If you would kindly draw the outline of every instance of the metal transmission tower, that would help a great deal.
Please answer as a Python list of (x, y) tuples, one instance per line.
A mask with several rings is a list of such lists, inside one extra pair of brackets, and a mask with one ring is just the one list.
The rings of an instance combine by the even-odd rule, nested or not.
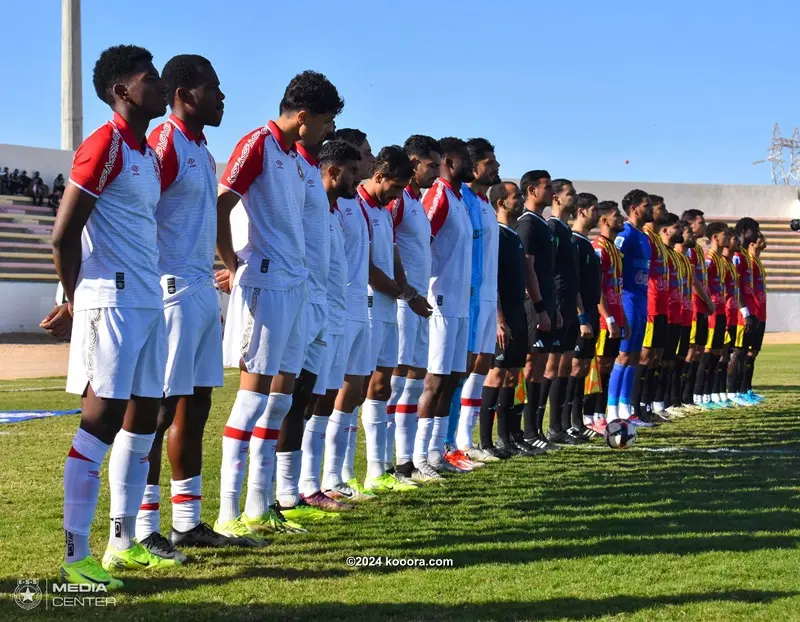
[[(779, 124), (775, 123), (773, 131), (772, 141), (767, 159), (754, 162), (756, 164), (769, 160), (771, 167), (772, 182), (776, 185), (795, 185), (800, 186), (800, 129), (794, 129), (791, 139), (783, 138)], [(783, 150), (789, 150), (789, 166), (787, 171)]]

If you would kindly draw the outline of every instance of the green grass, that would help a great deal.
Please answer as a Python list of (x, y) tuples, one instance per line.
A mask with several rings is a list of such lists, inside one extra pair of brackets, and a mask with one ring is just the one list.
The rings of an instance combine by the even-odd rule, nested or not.
[[(18, 578), (54, 579), (62, 555), (61, 472), (78, 418), (66, 417), (0, 426), (0, 620), (114, 616), (114, 620), (295, 619), (499, 620), (522, 619), (551, 620), (800, 620), (800, 514), (800, 415), (798, 411), (800, 346), (771, 346), (762, 353), (756, 382), (769, 398), (767, 407), (696, 416), (640, 434), (639, 447), (730, 448), (743, 453), (612, 451), (595, 444), (529, 460), (518, 459), (450, 479), (445, 487), (428, 487), (415, 493), (383, 499), (306, 535), (279, 537), (265, 550), (191, 551), (197, 562), (173, 572), (126, 574), (127, 591), (119, 595), (117, 608), (62, 611), (19, 610), (10, 597)], [(204, 519), (212, 523), (218, 502), (220, 434), (235, 395), (235, 378), (227, 377), (227, 387), (217, 392), (208, 430), (204, 469)], [(57, 389), (29, 392), (0, 392), (2, 409), (74, 408), (78, 401)], [(350, 555), (453, 559), (450, 569), (349, 568), (344, 561)], [(105, 484), (91, 538), (94, 555), (102, 556), (107, 536), (108, 493)], [(50, 380), (0, 383), (1, 387), (54, 387), (64, 381)], [(358, 463), (363, 465), (363, 438), (360, 434)], [(169, 471), (165, 466), (161, 482), (166, 485)]]

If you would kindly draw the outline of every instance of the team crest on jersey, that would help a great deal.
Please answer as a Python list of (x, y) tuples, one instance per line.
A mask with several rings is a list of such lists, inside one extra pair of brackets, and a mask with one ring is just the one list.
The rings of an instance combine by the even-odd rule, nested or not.
[(348, 207), (345, 210), (345, 215), (347, 216), (351, 216), (353, 212), (352, 213), (352, 208)]
[(379, 219), (375, 218), (371, 220), (373, 228), (378, 227), (380, 223), (379, 224)]

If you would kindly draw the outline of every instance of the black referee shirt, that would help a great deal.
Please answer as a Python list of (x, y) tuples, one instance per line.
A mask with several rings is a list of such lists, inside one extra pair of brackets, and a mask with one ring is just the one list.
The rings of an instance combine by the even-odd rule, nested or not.
[(499, 222), (499, 237), (498, 299), (504, 314), (520, 311), (524, 313), (525, 279), (524, 249), (520, 237), (514, 229)]
[(572, 231), (567, 224), (557, 218), (552, 217), (547, 221), (556, 241), (555, 262), (554, 271), (555, 287), (557, 298), (561, 312), (564, 317), (570, 317), (577, 314), (577, 295), (580, 290), (580, 285), (578, 263), (578, 255), (575, 243), (573, 242)]
[(532, 211), (526, 210), (518, 220), (516, 227), (516, 231), (520, 238), (525, 254), (533, 256), (535, 263), (535, 272), (537, 276), (541, 295), (547, 309), (554, 314), (556, 308), (554, 274), (554, 238), (546, 220)]
[(584, 308), (588, 314), (593, 315), (598, 313), (597, 309), (601, 296), (601, 269), (599, 259), (589, 239), (579, 233), (573, 232), (573, 236), (577, 251), (578, 259), (580, 286), (580, 291)]

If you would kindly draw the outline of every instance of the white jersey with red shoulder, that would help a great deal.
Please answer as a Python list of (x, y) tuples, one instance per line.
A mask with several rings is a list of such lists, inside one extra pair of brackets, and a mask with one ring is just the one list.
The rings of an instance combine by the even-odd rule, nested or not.
[(399, 254), (409, 285), (422, 294), (427, 292), (429, 285), (431, 270), (431, 226), (421, 202), (422, 196), (417, 194), (409, 185), (400, 197), (390, 204), (394, 225), (395, 239)]
[[(374, 266), (379, 269), (391, 279), (394, 279), (394, 249), (395, 239), (392, 215), (388, 206), (384, 207), (368, 194), (363, 185), (358, 187), (358, 198), (369, 221), (372, 244), (371, 249), (371, 261)], [(370, 318), (396, 324), (397, 314), (397, 299), (368, 286), (368, 313)]]
[(327, 285), (327, 306), (328, 312), (327, 333), (333, 335), (340, 335), (344, 333), (344, 325), (348, 310), (347, 305), (348, 264), (345, 249), (345, 239), (343, 217), (337, 206), (329, 207), (328, 225), (329, 229), (330, 255)]
[(368, 321), (368, 288), (371, 234), (371, 230), (368, 217), (359, 199), (339, 199), (337, 203), (338, 209), (342, 216), (344, 235), (344, 245), (347, 264), (347, 300), (348, 318), (358, 321)]
[(322, 181), (317, 160), (304, 146), (298, 143), (297, 148), (299, 159), (305, 173), (305, 200), (302, 220), (305, 240), (305, 255), (308, 277), (306, 282), (308, 302), (321, 305), (325, 304), (330, 251), (328, 217), (330, 206)]
[(150, 134), (148, 141), (157, 156), (161, 178), (161, 194), (156, 211), (161, 287), (165, 304), (174, 303), (197, 288), (211, 285), (213, 281), (216, 235), (216, 163), (208, 149), (204, 135), (195, 135), (177, 116), (171, 115), (167, 121), (155, 128)]
[(435, 314), (447, 317), (469, 317), (469, 309), (473, 229), (468, 211), (461, 194), (449, 181), (438, 178), (423, 197), (422, 203), (431, 225), (431, 275), (428, 298)]
[(138, 141), (124, 118), (115, 113), (113, 119), (93, 132), (80, 146), (74, 156), (69, 182), (97, 199), (95, 206), (82, 232), (82, 259), (75, 293), (74, 310), (82, 310), (105, 307), (164, 308), (159, 280), (156, 211), (161, 189), (158, 164), (155, 153), (145, 141)]
[(499, 228), (495, 211), (492, 207), (486, 196), (480, 193), (475, 193), (480, 206), (482, 257), (482, 264), (481, 283), (479, 297), (479, 301), (495, 304), (497, 300), (497, 286), (499, 251)]
[(236, 252), (240, 263), (235, 280), (243, 285), (279, 290), (289, 289), (305, 281), (308, 273), (305, 263), (305, 244), (302, 219), (305, 199), (305, 172), (294, 146), (287, 144), (281, 131), (271, 120), (266, 126), (252, 132), (241, 139), (235, 148), (220, 181), (221, 186), (239, 195), (248, 221), (247, 244)]

